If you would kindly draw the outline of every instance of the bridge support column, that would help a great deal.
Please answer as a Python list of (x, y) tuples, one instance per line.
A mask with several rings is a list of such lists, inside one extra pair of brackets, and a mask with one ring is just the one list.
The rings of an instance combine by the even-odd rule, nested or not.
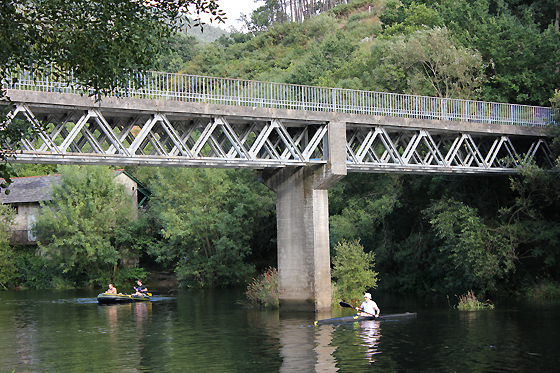
[(329, 230), (328, 189), (346, 175), (346, 125), (341, 122), (330, 122), (328, 132), (328, 137), (325, 141), (324, 148), (328, 160), (327, 165), (303, 167), (288, 167), (280, 169), (262, 171), (261, 176), (262, 182), (277, 193), (277, 229), (279, 292), (281, 308), (292, 310), (321, 310), (331, 306), (331, 292)]

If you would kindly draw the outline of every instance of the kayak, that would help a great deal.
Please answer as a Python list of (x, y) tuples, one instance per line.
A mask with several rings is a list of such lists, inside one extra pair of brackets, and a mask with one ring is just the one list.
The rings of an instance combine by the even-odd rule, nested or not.
[(122, 303), (141, 302), (150, 301), (150, 297), (148, 296), (131, 295), (125, 294), (114, 294), (102, 293), (97, 296), (98, 303), (103, 304), (118, 303)]
[(383, 321), (400, 319), (405, 318), (413, 318), (417, 316), (417, 313), (408, 313), (394, 314), (390, 314), (377, 317), (371, 316), (364, 316), (354, 315), (337, 318), (318, 320), (314, 322), (314, 325), (334, 324), (349, 323), (372, 320)]

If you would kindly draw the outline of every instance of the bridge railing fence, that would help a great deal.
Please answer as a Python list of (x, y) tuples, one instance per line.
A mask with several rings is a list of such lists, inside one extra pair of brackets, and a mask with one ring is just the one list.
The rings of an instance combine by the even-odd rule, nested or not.
[[(127, 88), (118, 89), (114, 94), (119, 97), (168, 100), (216, 104), (330, 112), (426, 119), (543, 127), (548, 125), (553, 121), (553, 108), (478, 101), (398, 94), (278, 83), (155, 72), (139, 73), (131, 80)], [(71, 74), (63, 79), (52, 77), (55, 75), (46, 70), (38, 73), (21, 72), (3, 81), (4, 87), (13, 89), (65, 93), (92, 94), (78, 84), (66, 82), (73, 81)], [(134, 86), (133, 82), (138, 82), (140, 86)]]

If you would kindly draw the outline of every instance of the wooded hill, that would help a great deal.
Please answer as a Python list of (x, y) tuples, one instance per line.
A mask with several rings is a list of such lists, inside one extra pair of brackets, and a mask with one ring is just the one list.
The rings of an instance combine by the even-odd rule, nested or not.
[(552, 1), (531, 2), (527, 1), (452, 0), (412, 2), (354, 0), (308, 18), (302, 22), (272, 22), (262, 25), (254, 15), (247, 20), (248, 32), (234, 32), (198, 49), (196, 55), (183, 58), (183, 67), (171, 71), (194, 74), (389, 92), (475, 99), (490, 101), (549, 106), (555, 89), (559, 88), (560, 76), (559, 34), (556, 29), (556, 4)]

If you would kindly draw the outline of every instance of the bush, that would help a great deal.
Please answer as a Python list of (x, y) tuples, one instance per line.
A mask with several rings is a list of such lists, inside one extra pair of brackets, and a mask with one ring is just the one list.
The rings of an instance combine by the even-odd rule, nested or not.
[(245, 292), (250, 304), (256, 307), (273, 308), (279, 308), (278, 285), (278, 273), (276, 268), (271, 267), (256, 279), (253, 279), (253, 282), (248, 285), (246, 293)]
[(547, 281), (531, 286), (525, 289), (524, 293), (526, 297), (537, 299), (549, 299), (560, 298), (560, 284), (552, 281)]
[(357, 239), (351, 242), (343, 241), (339, 243), (335, 246), (336, 255), (333, 260), (333, 264), (332, 277), (336, 279), (337, 294), (346, 302), (356, 302), (361, 300), (365, 291), (371, 288), (377, 288), (377, 277), (378, 273), (373, 271), (375, 257), (373, 252), (365, 253), (362, 246)]
[(455, 307), (462, 311), (475, 311), (485, 309), (493, 309), (494, 306), (489, 299), (484, 302), (479, 301), (474, 294), (472, 290), (469, 290), (466, 295), (459, 296), (459, 304)]
[(17, 254), (16, 259), (17, 273), (17, 284), (23, 288), (42, 289), (49, 289), (57, 287), (57, 284), (61, 283), (60, 279), (62, 275), (62, 271), (49, 259), (39, 254), (36, 247), (32, 246), (33, 247), (18, 247), (16, 250)]

